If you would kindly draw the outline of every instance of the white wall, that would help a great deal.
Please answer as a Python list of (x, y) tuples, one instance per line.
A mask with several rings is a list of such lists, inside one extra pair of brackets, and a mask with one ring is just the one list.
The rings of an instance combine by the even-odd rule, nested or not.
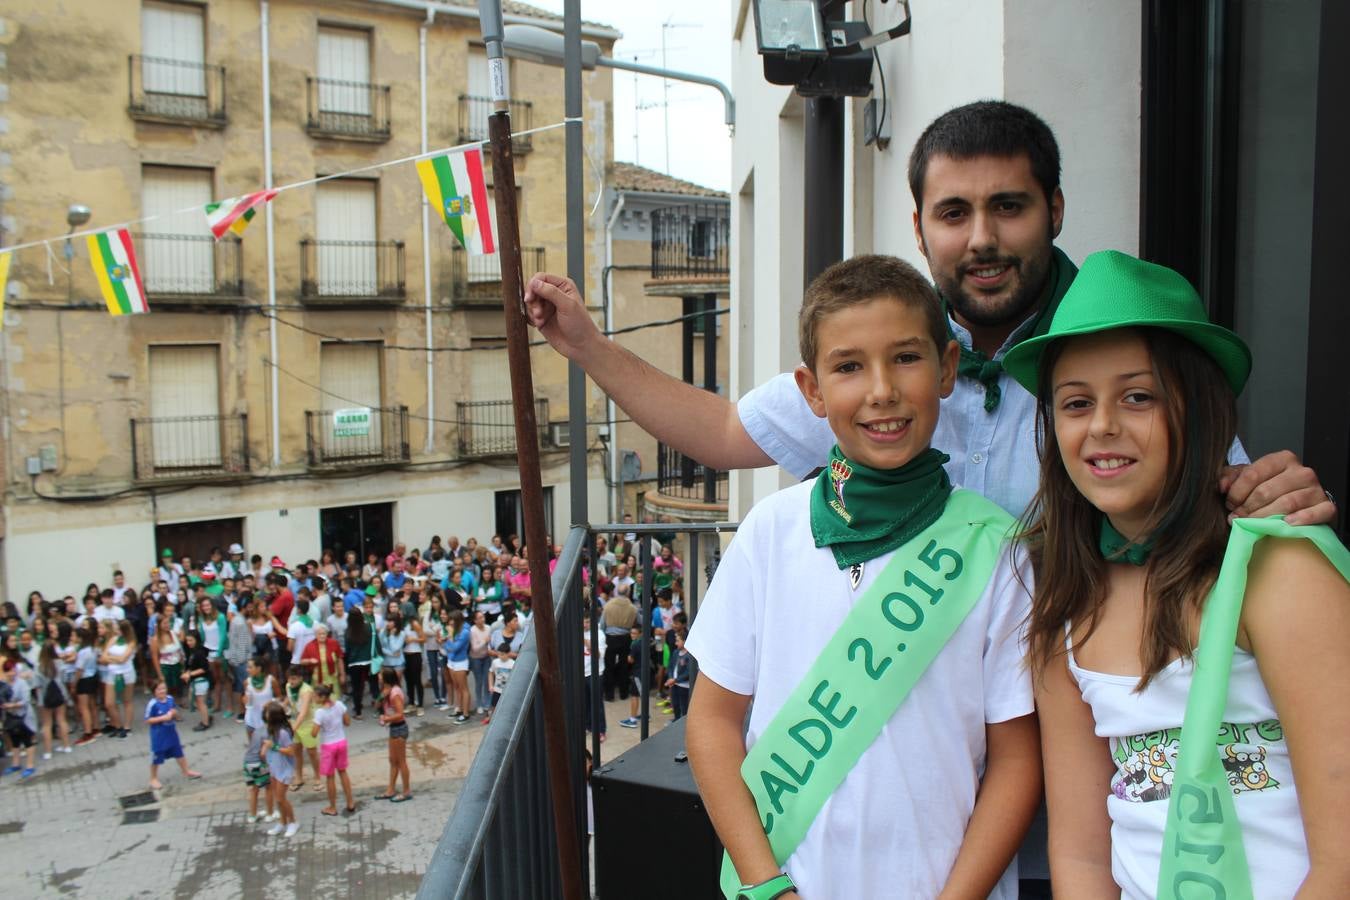
[[(318, 557), (321, 549), (320, 512), (322, 508), (384, 502), (394, 502), (394, 537), (421, 548), (433, 534), (475, 537), (486, 543), (495, 529), (494, 491), (520, 488), (515, 467), (477, 465), (447, 472), (416, 470), (379, 472), (347, 479), (306, 479), (233, 487), (203, 487), (159, 496), (154, 506), (143, 496), (92, 506), (45, 503), (10, 507), (4, 549), (5, 598), (22, 607), (29, 591), (37, 589), (46, 596), (81, 595), (86, 584), (110, 585), (112, 570), (122, 568), (133, 586), (144, 584), (156, 559), (155, 524), (243, 517), (244, 545), (248, 554), (279, 555), (288, 563)], [(554, 487), (554, 543), (563, 543), (572, 517), (566, 457), (561, 460), (543, 471), (544, 485)], [(587, 493), (593, 522), (605, 518), (606, 492), (598, 455), (591, 455)]]
[(1137, 254), (1139, 233), (1142, 4), (1105, 0), (1078, 0), (1070, 7), (1058, 0), (1018, 0), (1004, 5), (1005, 99), (1031, 108), (1053, 128), (1060, 148), (1066, 208), (1064, 229), (1057, 244), (1076, 262), (1095, 250), (1114, 249)]

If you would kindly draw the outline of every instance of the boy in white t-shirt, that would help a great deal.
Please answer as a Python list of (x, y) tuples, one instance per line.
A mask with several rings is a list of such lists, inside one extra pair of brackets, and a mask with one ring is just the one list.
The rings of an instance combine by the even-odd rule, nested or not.
[(952, 489), (942, 465), (947, 456), (929, 448), (942, 397), (951, 393), (960, 355), (935, 292), (918, 272), (896, 258), (865, 256), (834, 265), (808, 288), (800, 317), (802, 359), (795, 378), (814, 413), (827, 420), (838, 442), (819, 478), (781, 491), (752, 508), (724, 556), (687, 642), (700, 668), (689, 715), (687, 747), (700, 792), (728, 854), (721, 885), (729, 898), (824, 898), (957, 896), (1015, 898), (1018, 885), (1012, 859), (1040, 799), (1041, 772), (1031, 684), (1022, 664), (1019, 627), (1029, 608), (1030, 572), (1004, 546), (1012, 518), (975, 494)]

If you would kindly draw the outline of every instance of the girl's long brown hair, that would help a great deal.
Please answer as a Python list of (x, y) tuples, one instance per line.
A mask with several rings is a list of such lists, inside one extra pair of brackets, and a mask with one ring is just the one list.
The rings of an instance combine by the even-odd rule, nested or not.
[[(1175, 655), (1190, 656), (1195, 648), (1190, 625), (1217, 576), (1228, 537), (1227, 512), (1217, 487), (1237, 426), (1235, 395), (1215, 362), (1192, 342), (1170, 331), (1147, 328), (1137, 330), (1149, 348), (1167, 429), (1169, 453), (1165, 482), (1155, 506), (1148, 538), (1154, 546), (1146, 564), (1144, 591), (1144, 626), (1138, 647), (1144, 675), (1135, 690), (1142, 690)], [(1023, 517), (1022, 537), (1035, 571), (1035, 581), (1028, 637), (1032, 671), (1038, 678), (1050, 662), (1066, 651), (1066, 626), (1087, 623), (1080, 645), (1094, 633), (1107, 592), (1107, 565), (1098, 549), (1102, 514), (1077, 490), (1067, 473), (1055, 435), (1052, 372), (1066, 342), (1054, 341), (1045, 352), (1039, 372), (1037, 438), (1041, 463), (1039, 491)]]

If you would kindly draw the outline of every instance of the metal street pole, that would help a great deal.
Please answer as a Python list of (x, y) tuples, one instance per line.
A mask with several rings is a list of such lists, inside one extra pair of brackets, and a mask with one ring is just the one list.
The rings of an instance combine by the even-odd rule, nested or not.
[[(564, 57), (565, 171), (568, 275), (584, 295), (586, 289), (584, 241), (585, 216), (583, 135), (582, 130), (582, 61), (580, 0), (564, 0)], [(586, 403), (586, 375), (577, 362), (568, 362), (570, 516), (572, 524), (585, 524), (589, 522), (588, 501)]]

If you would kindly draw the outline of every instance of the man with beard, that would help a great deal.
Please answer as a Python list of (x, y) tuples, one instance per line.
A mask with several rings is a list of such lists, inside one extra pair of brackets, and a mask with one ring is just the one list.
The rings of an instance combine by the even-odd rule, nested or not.
[[(952, 455), (946, 467), (953, 483), (980, 493), (1020, 517), (1036, 491), (1035, 398), (1003, 373), (1001, 359), (1013, 345), (1044, 330), (1077, 268), (1053, 243), (1061, 230), (1065, 208), (1058, 147), (1050, 128), (1031, 111), (1002, 101), (983, 101), (952, 109), (935, 120), (920, 137), (909, 160), (909, 181), (916, 208), (913, 219), (916, 240), (948, 309), (952, 334), (961, 346), (959, 376), (953, 395), (944, 399), (933, 445)], [(525, 293), (530, 320), (557, 351), (580, 364), (634, 421), (659, 440), (718, 470), (776, 464), (803, 479), (825, 463), (834, 438), (824, 419), (814, 417), (789, 373), (780, 374), (734, 403), (665, 374), (600, 334), (570, 279), (542, 273), (531, 279)], [(1235, 516), (1263, 516), (1287, 512), (1293, 525), (1329, 522), (1336, 510), (1314, 475), (1286, 450), (1228, 472), (1220, 485)], [(1231, 463), (1248, 462), (1236, 445)]]

